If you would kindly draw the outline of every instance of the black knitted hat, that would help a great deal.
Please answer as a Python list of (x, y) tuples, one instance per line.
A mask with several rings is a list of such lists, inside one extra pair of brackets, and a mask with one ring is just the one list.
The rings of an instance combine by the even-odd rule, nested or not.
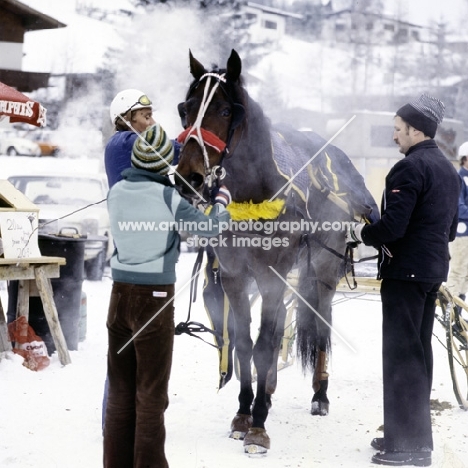
[(440, 100), (423, 93), (418, 99), (411, 102), (398, 109), (396, 115), (400, 116), (404, 121), (416, 129), (422, 131), (427, 136), (434, 138), (437, 129), (437, 125), (442, 122), (445, 110), (445, 106)]

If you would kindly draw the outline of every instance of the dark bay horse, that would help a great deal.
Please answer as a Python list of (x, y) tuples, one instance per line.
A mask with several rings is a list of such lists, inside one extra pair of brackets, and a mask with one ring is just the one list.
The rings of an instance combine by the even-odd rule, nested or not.
[[(328, 413), (327, 387), (328, 383), (327, 363), (331, 331), (331, 304), (338, 282), (345, 272), (346, 249), (343, 223), (378, 212), (374, 200), (365, 187), (363, 179), (343, 152), (314, 134), (308, 136), (286, 127), (279, 131), (272, 129), (260, 106), (248, 94), (241, 79), (241, 59), (233, 49), (224, 69), (208, 70), (190, 54), (190, 70), (194, 79), (179, 110), (185, 130), (178, 138), (183, 145), (176, 175), (176, 184), (183, 195), (198, 203), (197, 193), (209, 197), (208, 190), (219, 184), (227, 185), (234, 201), (228, 208), (236, 206), (257, 214), (244, 216), (244, 224), (231, 225), (218, 241), (214, 249), (220, 265), (222, 285), (234, 315), (235, 327), (235, 347), (239, 361), (240, 381), (239, 407), (231, 426), (231, 436), (243, 439), (245, 451), (249, 453), (265, 453), (270, 447), (270, 441), (265, 429), (271, 394), (275, 391), (277, 359), (286, 315), (283, 296), (288, 285), (288, 275), (294, 267), (299, 273), (295, 291), (300, 300), (296, 313), (297, 347), (304, 368), (313, 371), (313, 385), (312, 414), (324, 415)], [(249, 291), (253, 279), (262, 297), (260, 331), (254, 344), (250, 331), (251, 319)], [(257, 373), (256, 394), (252, 386), (251, 363), (252, 356)]]

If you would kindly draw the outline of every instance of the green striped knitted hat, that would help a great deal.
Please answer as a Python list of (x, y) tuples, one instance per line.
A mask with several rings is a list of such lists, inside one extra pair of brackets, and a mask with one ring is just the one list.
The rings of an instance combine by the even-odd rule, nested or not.
[(133, 167), (165, 175), (169, 172), (170, 166), (174, 158), (174, 151), (172, 142), (167, 136), (163, 128), (157, 122), (140, 134), (134, 143), (132, 152), (131, 161)]

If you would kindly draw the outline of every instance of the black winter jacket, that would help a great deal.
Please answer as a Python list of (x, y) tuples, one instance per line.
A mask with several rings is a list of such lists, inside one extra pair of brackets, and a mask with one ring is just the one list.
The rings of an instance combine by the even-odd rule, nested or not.
[(435, 283), (446, 281), (449, 267), (449, 259), (448, 242), (455, 239), (458, 216), (458, 201), (461, 182), (456, 170), (439, 149), (433, 139), (420, 142), (409, 149), (404, 158), (395, 164), (386, 177), (381, 209), (381, 219), (373, 224), (364, 226), (361, 233), (364, 243), (379, 249), (379, 278), (385, 278)]

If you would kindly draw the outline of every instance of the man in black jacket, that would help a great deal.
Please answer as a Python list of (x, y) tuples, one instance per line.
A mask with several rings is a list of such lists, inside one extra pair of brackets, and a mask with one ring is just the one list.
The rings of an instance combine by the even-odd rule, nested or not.
[(383, 351), (384, 438), (375, 438), (370, 445), (379, 450), (372, 458), (372, 462), (381, 465), (402, 466), (407, 465), (430, 466), (433, 447), (430, 408), (433, 363), (431, 341), (435, 309), (436, 294), (442, 282), (446, 281), (449, 265), (448, 245), (456, 236), (458, 199), (460, 188), (460, 181), (456, 170), (439, 149), (433, 139), (444, 114), (444, 104), (439, 100), (424, 94), (414, 101), (401, 107), (395, 115), (393, 139), (405, 157), (394, 165), (387, 176), (382, 202), (380, 221), (367, 225), (357, 223), (350, 225), (346, 237), (349, 244), (362, 242), (379, 249), (379, 271), (383, 317)]

